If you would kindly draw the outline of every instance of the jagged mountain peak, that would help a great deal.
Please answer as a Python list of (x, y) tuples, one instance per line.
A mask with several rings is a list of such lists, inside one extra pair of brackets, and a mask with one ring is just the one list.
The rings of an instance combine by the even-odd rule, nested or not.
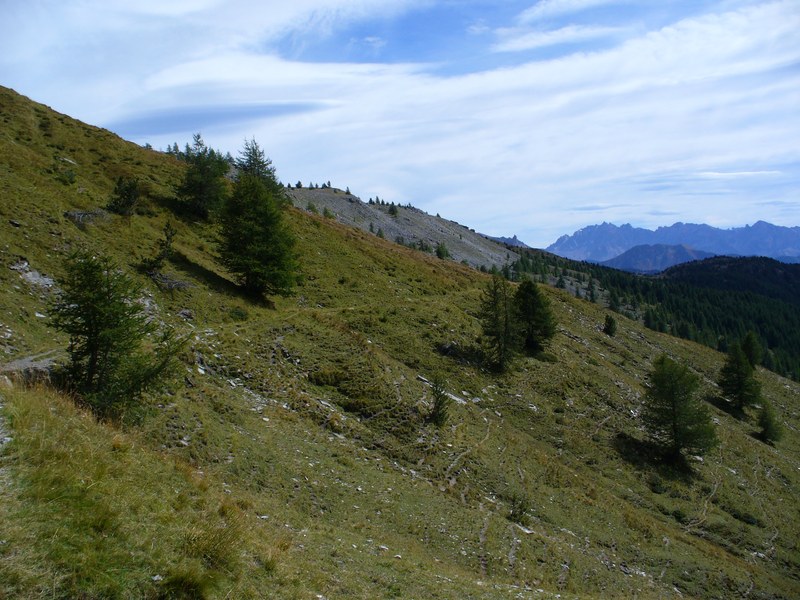
[(752, 225), (729, 229), (721, 229), (705, 224), (677, 222), (669, 226), (662, 226), (653, 231), (628, 224), (617, 226), (605, 222), (599, 225), (585, 227), (570, 235), (561, 236), (555, 243), (549, 246), (547, 250), (563, 257), (594, 262), (608, 261), (637, 246), (662, 244), (671, 245), (684, 245), (705, 253), (750, 256), (767, 256), (782, 260), (800, 255), (800, 227), (789, 227), (777, 226), (761, 220)]

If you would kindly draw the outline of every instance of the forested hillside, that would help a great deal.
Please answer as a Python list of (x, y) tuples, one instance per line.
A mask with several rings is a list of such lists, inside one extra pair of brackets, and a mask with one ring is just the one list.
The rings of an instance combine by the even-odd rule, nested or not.
[(637, 275), (597, 265), (560, 258), (546, 252), (529, 250), (508, 270), (511, 276), (527, 275), (568, 290), (575, 295), (641, 321), (649, 329), (667, 333), (725, 351), (729, 345), (741, 340), (750, 330), (755, 333), (764, 349), (763, 363), (766, 368), (796, 380), (800, 379), (800, 314), (797, 310), (798, 266), (763, 258), (743, 258), (717, 257), (677, 266), (655, 276)]
[[(713, 349), (649, 329), (626, 315), (645, 306), (630, 290), (612, 312), (603, 303), (613, 284), (565, 262), (552, 265), (524, 254), (515, 272), (545, 275), (553, 285), (536, 285), (556, 324), (540, 352), (521, 343), (514, 305), (486, 302), (493, 285), (501, 298), (518, 298), (523, 287), (454, 260), (415, 249), (282, 202), (279, 219), (294, 241), (291, 289), (252, 289), (247, 265), (225, 258), (230, 223), (248, 223), (247, 199), (265, 199), (263, 187), (240, 175), (221, 182), (221, 205), (202, 216), (188, 185), (195, 162), (141, 148), (0, 88), (0, 555), (0, 597), (17, 598), (621, 598), (796, 598), (800, 593), (800, 527), (796, 499), (800, 493), (800, 386), (760, 367), (756, 371), (761, 403), (736, 412), (718, 384), (726, 357)], [(101, 258), (111, 261), (106, 280), (130, 282), (131, 294), (115, 307), (144, 317), (143, 353), (162, 348), (159, 333), (169, 331), (182, 341), (171, 376), (138, 396), (136, 411), (102, 413), (90, 392), (65, 389), (50, 362), (70, 365), (69, 334), (53, 318), (79, 305), (63, 301), (72, 266), (89, 267)], [(651, 419), (659, 364), (685, 378), (689, 413), (707, 417), (707, 442), (668, 452)], [(511, 353), (502, 374), (486, 357), (506, 332)], [(769, 405), (782, 436), (766, 436), (759, 417)], [(131, 180), (140, 190), (126, 215), (115, 212), (126, 205)], [(647, 282), (639, 293), (665, 296), (670, 288)], [(494, 317), (515, 327), (500, 332), (489, 327)]]

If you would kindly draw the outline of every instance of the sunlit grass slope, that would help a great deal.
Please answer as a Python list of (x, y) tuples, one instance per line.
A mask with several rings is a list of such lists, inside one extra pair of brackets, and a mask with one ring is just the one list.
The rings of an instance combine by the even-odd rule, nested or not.
[[(779, 411), (787, 435), (774, 448), (756, 439), (754, 420), (742, 422), (712, 405), (721, 444), (685, 473), (648, 463), (639, 419), (645, 378), (653, 359), (664, 351), (698, 372), (709, 395), (724, 357), (706, 348), (653, 332), (619, 315), (615, 338), (601, 333), (605, 308), (545, 287), (560, 326), (544, 361), (524, 357), (504, 377), (488, 373), (474, 361), (480, 329), (476, 315), (485, 276), (452, 261), (440, 260), (299, 210), (289, 212), (302, 263), (302, 280), (294, 296), (256, 305), (240, 295), (214, 258), (214, 228), (175, 218), (168, 196), (182, 166), (163, 155), (138, 148), (3, 91), (0, 147), (3, 193), (0, 253), (0, 322), (7, 334), (0, 349), (10, 359), (65, 346), (44, 325), (47, 291), (8, 267), (25, 258), (36, 272), (57, 276), (65, 251), (79, 243), (109, 254), (127, 268), (152, 250), (167, 218), (175, 222), (177, 255), (164, 271), (191, 287), (168, 292), (142, 277), (153, 317), (175, 325), (190, 338), (171, 391), (150, 399), (153, 410), (135, 430), (121, 431), (96, 423), (54, 393), (42, 389), (3, 391), (5, 427), (14, 440), (2, 447), (0, 578), (11, 596), (155, 597), (196, 591), (208, 597), (351, 598), (679, 598), (792, 598), (800, 595), (800, 514), (800, 447), (797, 385), (760, 370), (765, 395)], [(104, 206), (119, 168), (152, 183), (145, 210), (127, 220), (113, 216), (79, 227), (63, 213)], [(442, 430), (425, 423), (432, 393), (424, 380), (436, 375), (459, 400)], [(77, 162), (74, 183), (59, 181), (51, 159), (58, 150)], [(218, 541), (220, 558), (207, 557), (196, 538)], [(51, 123), (52, 142), (41, 130), (45, 116)], [(102, 556), (113, 568), (98, 568)], [(110, 157), (95, 166), (94, 155)]]

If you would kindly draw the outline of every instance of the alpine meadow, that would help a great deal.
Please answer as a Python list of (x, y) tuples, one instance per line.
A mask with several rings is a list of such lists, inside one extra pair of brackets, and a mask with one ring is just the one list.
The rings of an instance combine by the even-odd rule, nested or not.
[(199, 598), (374, 599), (726, 598), (785, 599), (800, 598), (800, 384), (789, 377), (798, 363), (788, 350), (763, 367), (756, 339), (728, 339), (719, 352), (713, 335), (674, 337), (670, 327), (646, 327), (645, 313), (676, 320), (685, 306), (676, 301), (661, 313), (656, 302), (672, 288), (647, 284), (647, 307), (619, 297), (633, 286), (610, 270), (502, 245), (445, 218), (330, 185), (282, 184), (266, 140), (247, 140), (238, 156), (225, 156), (196, 139), (166, 152), (128, 142), (0, 87), (0, 598)]

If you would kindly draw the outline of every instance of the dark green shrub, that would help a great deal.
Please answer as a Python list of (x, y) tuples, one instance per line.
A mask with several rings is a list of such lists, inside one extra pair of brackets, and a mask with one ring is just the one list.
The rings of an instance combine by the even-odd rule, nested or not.
[(138, 180), (134, 178), (128, 178), (118, 177), (113, 193), (106, 207), (108, 211), (125, 216), (131, 216), (135, 211), (141, 192)]
[(615, 336), (617, 328), (617, 324), (615, 318), (611, 315), (605, 315), (605, 321), (603, 330), (607, 335), (611, 337)]

